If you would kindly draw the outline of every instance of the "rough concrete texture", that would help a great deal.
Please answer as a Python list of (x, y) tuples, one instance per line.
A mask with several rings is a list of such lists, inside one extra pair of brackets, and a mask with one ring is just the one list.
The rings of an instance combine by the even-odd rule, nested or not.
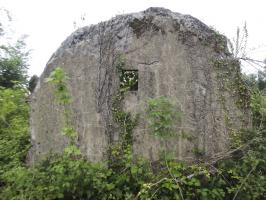
[[(50, 151), (55, 152), (61, 152), (67, 143), (67, 139), (59, 133), (62, 126), (62, 110), (55, 101), (53, 87), (44, 81), (56, 66), (62, 67), (69, 77), (69, 87), (73, 100), (71, 104), (73, 123), (78, 133), (78, 143), (82, 152), (90, 161), (97, 162), (106, 159), (108, 147), (118, 140), (119, 136), (116, 130), (112, 114), (112, 103), (114, 96), (119, 89), (119, 76), (115, 65), (122, 56), (125, 61), (125, 69), (131, 69), (138, 70), (138, 91), (128, 91), (123, 101), (124, 109), (140, 116), (139, 122), (133, 133), (133, 144), (134, 154), (145, 157), (153, 161), (157, 160), (164, 149), (173, 154), (176, 158), (184, 160), (194, 160), (198, 156), (211, 157), (228, 149), (230, 133), (251, 125), (248, 104), (243, 106), (237, 105), (241, 97), (236, 87), (232, 87), (239, 76), (239, 64), (232, 61), (226, 46), (226, 39), (198, 20), (188, 15), (184, 15), (162, 8), (150, 8), (142, 12), (117, 16), (109, 21), (79, 29), (67, 38), (52, 56), (47, 65), (31, 98), (31, 137), (33, 146), (30, 152), (30, 161), (34, 162)], [(149, 131), (145, 110), (148, 98), (155, 98), (160, 96), (168, 97), (182, 112), (182, 122), (176, 127), (176, 136), (169, 139), (164, 139), (153, 136)], [(217, 66), (216, 61), (223, 63)], [(246, 97), (247, 101), (249, 97), (247, 93)]]

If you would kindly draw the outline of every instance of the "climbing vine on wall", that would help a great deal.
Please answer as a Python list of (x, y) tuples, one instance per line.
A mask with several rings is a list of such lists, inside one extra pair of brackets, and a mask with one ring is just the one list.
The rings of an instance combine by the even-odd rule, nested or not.
[(63, 123), (62, 134), (69, 138), (69, 145), (65, 148), (65, 152), (68, 154), (80, 155), (80, 151), (78, 148), (76, 143), (77, 133), (71, 122), (71, 117), (72, 115), (71, 110), (69, 107), (69, 105), (72, 101), (70, 93), (67, 86), (68, 77), (61, 67), (56, 67), (54, 70), (46, 80), (49, 83), (53, 84), (55, 87), (55, 93), (56, 99), (60, 106), (62, 106), (63, 110)]
[(251, 96), (251, 92), (250, 90), (245, 83), (240, 71), (240, 64), (238, 60), (234, 59), (215, 59), (211, 62), (217, 71), (218, 74), (217, 77), (220, 81), (222, 85), (221, 85), (219, 89), (222, 90), (230, 92), (232, 95), (236, 97), (236, 101), (235, 102), (237, 106), (241, 109), (246, 109), (250, 108)]
[(237, 117), (235, 115), (235, 119), (239, 120), (244, 126), (249, 122), (244, 121), (244, 114), (249, 115), (250, 108), (251, 102), (251, 88), (248, 87), (245, 82), (240, 71), (240, 63), (237, 59), (231, 58), (220, 58), (218, 59), (212, 59), (212, 63), (217, 73), (218, 86), (219, 94), (218, 98), (219, 98), (224, 114), (225, 124), (230, 136), (230, 142), (232, 147), (239, 147), (241, 144), (241, 140), (239, 136), (241, 135), (241, 130), (233, 128), (233, 120), (231, 115), (230, 117), (230, 111), (228, 107), (228, 103), (226, 103), (227, 99), (225, 95), (226, 93), (233, 97), (235, 104), (241, 111)]
[(119, 165), (120, 166), (124, 164), (130, 160), (132, 160), (132, 155), (133, 135), (133, 131), (136, 126), (138, 121), (139, 115), (134, 116), (129, 112), (125, 112), (123, 109), (123, 102), (125, 93), (129, 91), (132, 85), (136, 83), (133, 77), (133, 81), (126, 76), (128, 75), (122, 72), (125, 67), (125, 61), (121, 55), (117, 61), (116, 66), (117, 75), (119, 76), (120, 83), (120, 87), (113, 99), (112, 106), (112, 113), (114, 121), (118, 126), (119, 140), (115, 143), (111, 145), (110, 150), (111, 151), (110, 156), (110, 165), (114, 167)]

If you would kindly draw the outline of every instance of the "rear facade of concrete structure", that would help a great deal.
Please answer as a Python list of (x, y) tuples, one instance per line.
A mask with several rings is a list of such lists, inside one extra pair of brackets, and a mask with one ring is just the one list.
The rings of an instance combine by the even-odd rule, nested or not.
[[(211, 157), (228, 150), (229, 146), (231, 133), (250, 126), (250, 116), (248, 104), (248, 94), (246, 94), (246, 103), (241, 105), (239, 100), (244, 96), (238, 90), (240, 70), (239, 63), (231, 58), (226, 46), (226, 39), (198, 20), (190, 16), (172, 12), (162, 8), (150, 8), (142, 12), (118, 16), (106, 22), (79, 29), (66, 39), (50, 59), (31, 97), (31, 133), (32, 147), (29, 155), (31, 164), (50, 152), (62, 152), (68, 141), (61, 133), (62, 123), (62, 109), (55, 100), (53, 86), (44, 81), (57, 66), (61, 67), (69, 77), (68, 84), (73, 101), (69, 106), (72, 111), (72, 122), (78, 133), (77, 142), (82, 152), (90, 161), (97, 162), (107, 159), (107, 149), (120, 138), (112, 114), (113, 99), (120, 87), (120, 82), (116, 64), (124, 60), (123, 70), (134, 70), (138, 75), (138, 87), (133, 91), (127, 91), (122, 102), (124, 110), (132, 113), (132, 116), (139, 115), (139, 119), (136, 127), (133, 132), (133, 150), (134, 154), (154, 161), (158, 160), (161, 152), (165, 150), (181, 160), (194, 160), (199, 152), (203, 157)], [(168, 98), (182, 114), (181, 120), (176, 126), (176, 136), (164, 139), (154, 136), (149, 128), (145, 111), (147, 106), (147, 100), (151, 98), (157, 98), (162, 96)]]

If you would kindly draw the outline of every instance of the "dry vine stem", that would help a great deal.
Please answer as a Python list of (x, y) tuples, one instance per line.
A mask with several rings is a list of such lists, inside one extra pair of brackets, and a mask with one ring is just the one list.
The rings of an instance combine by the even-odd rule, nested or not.
[[(107, 22), (103, 22), (98, 25), (96, 34), (97, 38), (98, 55), (97, 66), (97, 78), (95, 90), (96, 102), (96, 109), (99, 114), (100, 112), (103, 122), (104, 122), (105, 132), (108, 138), (108, 143), (111, 144), (114, 142), (114, 128), (115, 130), (114, 123), (115, 125), (112, 115), (112, 108), (113, 100), (115, 96), (119, 91), (119, 79), (117, 75), (117, 66), (121, 60), (121, 56), (131, 53), (143, 47), (149, 43), (142, 44), (139, 48), (131, 49), (124, 51), (123, 46), (121, 46), (120, 40), (125, 40), (129, 41), (132, 36), (130, 27), (126, 27), (120, 24), (125, 24), (123, 23), (119, 23), (114, 19)], [(150, 65), (160, 62), (157, 60), (153, 60), (155, 61), (145, 62), (140, 61), (135, 63)], [(150, 32), (150, 38), (155, 31), (152, 28)], [(127, 21), (127, 18), (120, 19)]]
[(108, 22), (104, 22), (100, 24), (97, 33), (97, 40), (99, 49), (98, 52), (99, 58), (98, 56), (97, 73), (97, 84), (95, 90), (96, 102), (97, 108), (97, 112), (101, 114), (104, 122), (105, 132), (108, 138), (110, 144), (112, 143), (114, 138), (113, 134), (114, 130), (113, 130), (112, 107), (112, 100), (115, 93), (115, 89), (113, 86), (117, 84), (115, 79), (116, 75), (116, 66), (119, 56), (116, 45), (117, 41), (117, 34), (121, 31), (122, 27), (117, 27), (115, 30), (114, 26), (113, 21)]

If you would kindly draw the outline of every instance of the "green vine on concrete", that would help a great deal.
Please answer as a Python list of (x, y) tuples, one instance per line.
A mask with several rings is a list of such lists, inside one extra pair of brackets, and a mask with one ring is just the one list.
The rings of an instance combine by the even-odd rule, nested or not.
[(232, 125), (231, 121), (232, 121), (229, 115), (229, 111), (226, 105), (226, 97), (224, 96), (224, 92), (229, 91), (228, 84), (227, 84), (229, 81), (229, 76), (227, 76), (231, 73), (228, 69), (227, 71), (223, 70), (227, 67), (227, 62), (223, 59), (215, 59), (211, 61), (211, 63), (217, 71), (218, 86), (219, 94), (218, 98), (221, 104), (224, 115), (225, 123), (230, 132), (232, 132), (232, 128), (231, 130)]
[(240, 64), (239, 60), (235, 59), (216, 59), (212, 61), (213, 66), (218, 70), (218, 76), (217, 78), (222, 81), (222, 86), (218, 89), (225, 91), (227, 91), (231, 93), (238, 98), (236, 100), (235, 102), (239, 109), (246, 109), (250, 108), (251, 98), (251, 92), (249, 88), (246, 85), (240, 71)]
[(224, 53), (228, 55), (229, 55), (229, 52), (227, 46), (227, 38), (217, 30), (213, 27), (211, 27), (211, 28), (213, 32), (209, 38), (208, 37), (208, 42), (213, 48), (217, 53)]
[[(234, 149), (241, 145), (241, 138), (240, 140), (241, 131), (233, 128), (232, 120), (230, 116), (229, 111), (226, 105), (226, 98), (223, 93), (226, 92), (230, 93), (234, 97), (235, 105), (245, 113), (250, 108), (251, 102), (251, 92), (249, 87), (247, 87), (240, 71), (240, 64), (239, 60), (230, 58), (232, 59), (215, 59), (211, 62), (217, 71), (217, 78), (219, 82), (219, 88), (220, 94), (219, 99), (221, 103), (223, 111), (224, 111), (225, 123), (230, 134), (231, 141), (231, 145)], [(243, 121), (243, 115), (240, 115), (239, 118)]]
[(45, 80), (49, 83), (53, 84), (55, 87), (55, 93), (56, 99), (59, 105), (63, 107), (63, 122), (62, 135), (66, 136), (69, 140), (69, 144), (64, 150), (67, 155), (80, 155), (80, 151), (76, 143), (77, 133), (71, 122), (71, 117), (72, 113), (69, 107), (69, 105), (72, 101), (71, 96), (69, 90), (67, 86), (67, 82), (69, 78), (63, 70), (62, 68), (58, 67), (56, 67), (52, 72), (48, 78)]
[[(112, 106), (112, 113), (114, 121), (118, 126), (119, 135), (119, 139), (117, 143), (112, 145), (110, 150), (111, 152), (111, 156), (110, 163), (113, 168), (116, 166), (123, 166), (127, 163), (130, 163), (132, 160), (132, 155), (133, 135), (133, 131), (137, 124), (139, 116), (138, 114), (133, 117), (130, 112), (124, 112), (122, 103), (124, 99), (125, 93), (129, 91), (131, 87), (136, 82), (130, 80), (122, 77), (126, 75), (123, 71), (125, 67), (125, 60), (120, 56), (117, 62), (116, 67), (120, 82), (120, 88), (116, 95), (114, 96)], [(121, 81), (123, 81), (123, 84), (121, 84)]]

